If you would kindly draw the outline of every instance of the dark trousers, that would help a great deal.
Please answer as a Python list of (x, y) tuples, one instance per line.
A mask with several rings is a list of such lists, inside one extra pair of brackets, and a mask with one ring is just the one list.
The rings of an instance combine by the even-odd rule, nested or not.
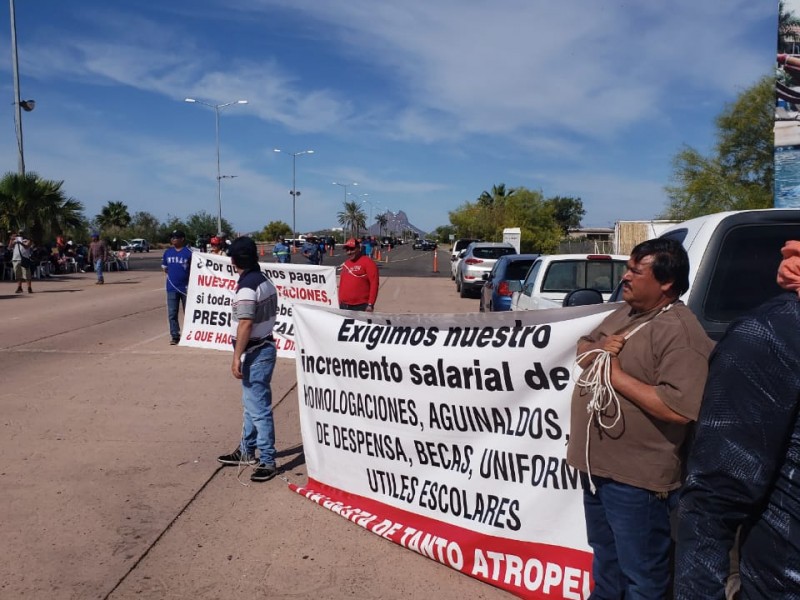
[(339, 307), (340, 309), (358, 311), (365, 311), (369, 303), (357, 304), (348, 304), (340, 302)]
[(670, 505), (677, 495), (673, 492), (663, 498), (653, 492), (596, 476), (592, 478), (597, 489), (593, 495), (588, 486), (588, 477), (581, 475), (584, 492), (584, 504), (588, 541), (594, 552), (592, 571), (595, 584), (591, 600), (662, 600), (666, 597), (670, 582), (670, 553), (672, 541), (670, 534)]

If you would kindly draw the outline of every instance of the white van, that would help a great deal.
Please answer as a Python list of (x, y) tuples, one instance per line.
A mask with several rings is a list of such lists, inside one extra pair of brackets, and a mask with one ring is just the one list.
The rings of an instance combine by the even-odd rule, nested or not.
[(597, 289), (607, 302), (626, 269), (626, 265), (629, 257), (621, 255), (582, 254), (541, 255), (532, 265), (522, 284), (510, 282), (509, 287), (513, 292), (511, 302), (511, 311), (548, 309), (561, 307), (566, 295), (575, 289), (588, 288)]

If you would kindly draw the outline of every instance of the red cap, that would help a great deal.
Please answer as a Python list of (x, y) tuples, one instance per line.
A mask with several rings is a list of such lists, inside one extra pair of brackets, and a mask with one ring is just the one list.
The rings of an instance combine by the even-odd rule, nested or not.
[(220, 245), (221, 243), (221, 241), (219, 237), (218, 237), (215, 236), (210, 239), (210, 244), (213, 245)]
[(359, 241), (354, 238), (351, 238), (347, 240), (343, 246), (345, 248), (355, 248), (359, 246), (360, 245)]

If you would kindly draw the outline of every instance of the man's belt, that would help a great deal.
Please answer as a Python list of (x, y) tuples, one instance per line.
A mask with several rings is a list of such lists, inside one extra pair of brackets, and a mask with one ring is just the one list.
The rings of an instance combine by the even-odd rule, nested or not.
[(275, 343), (274, 335), (270, 334), (263, 338), (249, 340), (245, 349), (245, 351), (250, 350), (261, 347), (269, 343)]

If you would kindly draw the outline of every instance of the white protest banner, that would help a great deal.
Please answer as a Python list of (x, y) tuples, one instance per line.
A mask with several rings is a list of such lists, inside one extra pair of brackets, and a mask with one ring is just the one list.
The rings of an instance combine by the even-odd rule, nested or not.
[(591, 585), (591, 552), (586, 542), (579, 476), (565, 461), (576, 342), (603, 320), (610, 308), (604, 305), (554, 310), (460, 315), (369, 314), (296, 306), (297, 372), (302, 437), (309, 478), (307, 485), (291, 489), (375, 533), (462, 572), (526, 598), (588, 599)]
[[(232, 351), (231, 308), (238, 277), (229, 257), (195, 252), (192, 256), (192, 264), (182, 331), (181, 345)], [(335, 267), (285, 263), (260, 263), (260, 268), (270, 279), (277, 289), (279, 297), (278, 315), (273, 331), (278, 357), (295, 358), (295, 338), (292, 318), (293, 308), (296, 304), (309, 304), (330, 307), (338, 307)]]

